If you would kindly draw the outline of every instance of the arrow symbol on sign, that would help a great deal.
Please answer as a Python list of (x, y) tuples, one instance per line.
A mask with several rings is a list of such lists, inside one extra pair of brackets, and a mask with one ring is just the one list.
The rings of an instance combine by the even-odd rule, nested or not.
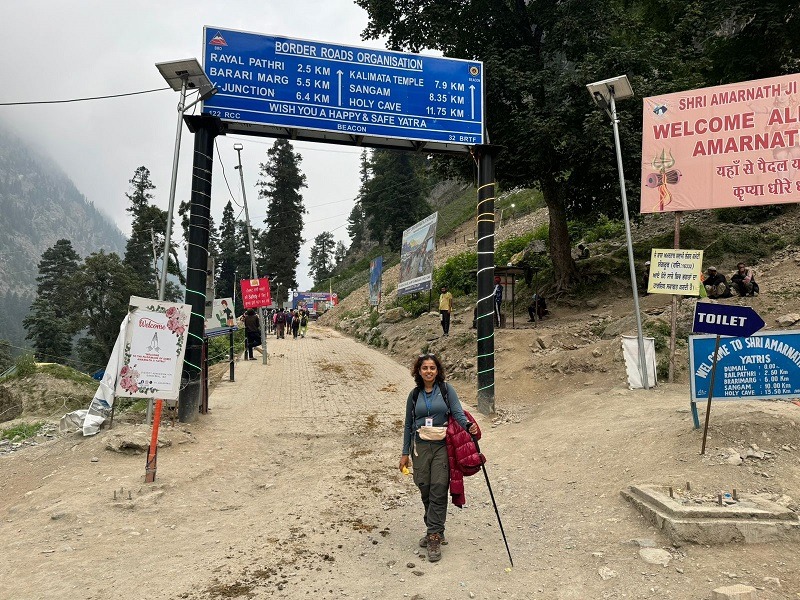
[(471, 118), (473, 121), (475, 117), (474, 104), (474, 91), (475, 87), (474, 85), (470, 85), (471, 95)]
[(706, 333), (720, 335), (726, 335), (738, 337), (748, 337), (765, 326), (765, 322), (751, 307), (733, 305), (704, 303), (698, 302), (695, 308), (695, 314), (693, 326), (693, 333)]
[(338, 79), (338, 106), (342, 106), (342, 77), (343, 71), (339, 70), (337, 71)]

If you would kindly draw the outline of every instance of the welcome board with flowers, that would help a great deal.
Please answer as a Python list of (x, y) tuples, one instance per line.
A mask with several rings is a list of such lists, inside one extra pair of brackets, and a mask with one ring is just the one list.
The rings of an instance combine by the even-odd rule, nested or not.
[(129, 318), (117, 380), (116, 395), (120, 397), (157, 397), (163, 399), (176, 399), (179, 395), (182, 367), (185, 351), (191, 307), (187, 304), (173, 303), (138, 297), (130, 297)]

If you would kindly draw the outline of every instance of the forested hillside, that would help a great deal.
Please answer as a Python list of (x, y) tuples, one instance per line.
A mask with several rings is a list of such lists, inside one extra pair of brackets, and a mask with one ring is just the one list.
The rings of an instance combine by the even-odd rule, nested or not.
[(102, 248), (111, 251), (122, 252), (126, 246), (124, 237), (114, 224), (83, 196), (67, 176), (49, 159), (40, 155), (0, 122), (0, 233), (0, 301), (5, 309), (0, 312), (0, 339), (7, 339), (15, 346), (25, 345), (22, 324), (36, 289), (37, 266), (43, 251), (50, 247), (59, 239), (69, 239), (78, 253), (83, 256)]

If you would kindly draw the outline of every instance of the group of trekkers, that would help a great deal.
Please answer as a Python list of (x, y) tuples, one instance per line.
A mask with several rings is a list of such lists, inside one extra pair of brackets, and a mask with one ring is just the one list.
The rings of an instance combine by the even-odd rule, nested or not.
[(290, 310), (290, 309), (276, 310), (272, 316), (272, 320), (275, 334), (277, 339), (285, 339), (286, 332), (291, 332), (293, 339), (297, 339), (299, 337), (304, 338), (307, 331), (309, 319), (309, 311), (303, 308)]
[[(293, 339), (300, 337), (304, 338), (308, 329), (309, 315), (308, 310), (302, 308), (293, 310), (285, 309), (269, 310), (266, 315), (266, 323), (268, 327), (268, 333), (274, 333), (277, 339), (284, 339), (287, 331), (292, 333)], [(259, 316), (255, 309), (248, 309), (239, 319), (240, 325), (245, 331), (245, 351), (244, 360), (254, 360), (253, 349), (262, 345), (261, 332), (261, 324)]]

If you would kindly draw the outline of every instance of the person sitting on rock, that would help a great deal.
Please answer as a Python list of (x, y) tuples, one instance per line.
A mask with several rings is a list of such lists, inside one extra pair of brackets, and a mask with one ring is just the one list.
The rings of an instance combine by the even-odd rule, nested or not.
[(737, 264), (737, 272), (732, 275), (731, 280), (731, 286), (738, 294), (741, 297), (749, 295), (754, 297), (754, 294), (759, 292), (758, 284), (755, 281), (753, 269), (746, 267), (745, 263), (741, 262)]
[(588, 259), (590, 255), (590, 249), (582, 243), (578, 245), (578, 255), (576, 260), (583, 260)]
[(718, 272), (715, 266), (709, 266), (707, 270), (707, 274), (703, 282), (708, 297), (713, 299), (730, 297), (731, 296), (725, 276), (721, 273)]

